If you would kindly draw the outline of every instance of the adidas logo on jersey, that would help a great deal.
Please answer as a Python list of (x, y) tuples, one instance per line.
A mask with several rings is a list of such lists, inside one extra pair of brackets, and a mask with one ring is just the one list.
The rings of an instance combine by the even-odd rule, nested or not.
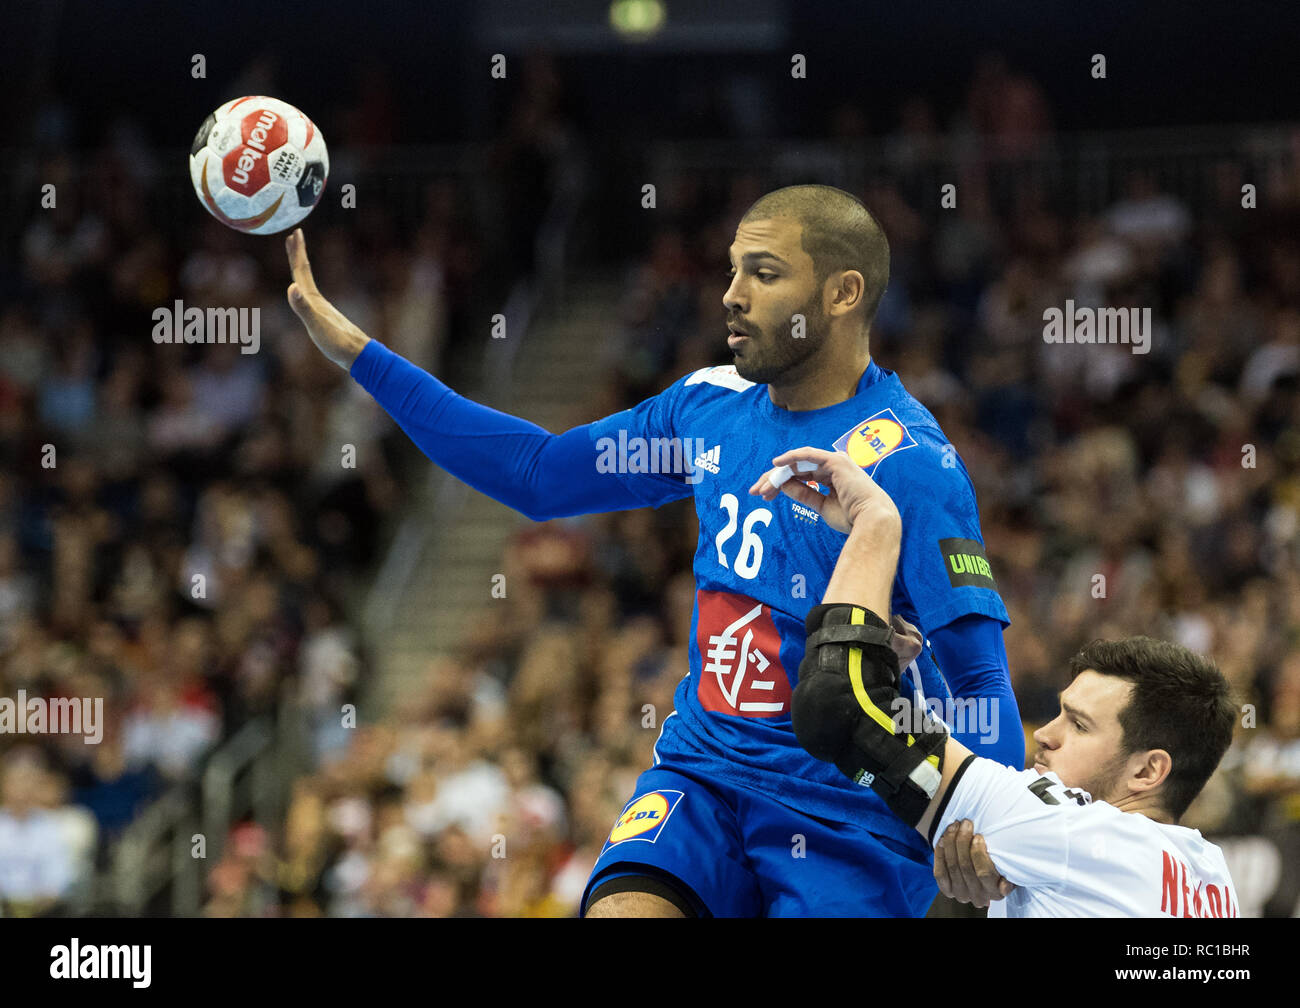
[(720, 451), (720, 445), (715, 445), (713, 448), (697, 457), (694, 462), (694, 466), (705, 470), (715, 475), (719, 473)]

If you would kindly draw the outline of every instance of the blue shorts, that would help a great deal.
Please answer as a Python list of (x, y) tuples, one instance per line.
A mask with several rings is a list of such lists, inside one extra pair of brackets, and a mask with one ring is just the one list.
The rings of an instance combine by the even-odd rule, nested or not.
[(699, 916), (734, 917), (924, 917), (937, 894), (931, 857), (855, 825), (822, 820), (794, 810), (754, 790), (714, 778), (705, 778), (659, 764), (640, 775), (634, 795), (617, 819), (583, 893), (582, 912), (594, 887), (616, 877), (632, 875), (667, 876), (692, 901)]

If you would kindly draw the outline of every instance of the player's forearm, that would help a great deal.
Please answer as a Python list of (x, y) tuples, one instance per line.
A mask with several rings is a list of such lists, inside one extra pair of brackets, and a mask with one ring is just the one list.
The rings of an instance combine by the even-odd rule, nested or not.
[(474, 488), (539, 522), (556, 517), (644, 506), (614, 475), (602, 473), (597, 468), (597, 451), (582, 427), (557, 436), (535, 424), (461, 397), (436, 378), (373, 340), (355, 361), (350, 372), (432, 461)]
[[(892, 645), (892, 633), (883, 616), (859, 603), (837, 601), (815, 606), (806, 619), (807, 640), (791, 705), (792, 726), (799, 742), (813, 757), (833, 764), (856, 785), (871, 787), (897, 817), (926, 836), (957, 769), (953, 766), (970, 752), (952, 739), (945, 725), (924, 708), (914, 708), (909, 698), (899, 695), (899, 659)], [(881, 549), (869, 551), (869, 544), (857, 543), (856, 549), (841, 556), (843, 590), (857, 592), (864, 600), (870, 592), (888, 592), (892, 567), (882, 570)]]
[(886, 521), (861, 521), (854, 524), (842, 549), (823, 598), (824, 604), (844, 603), (866, 607), (888, 622), (890, 617), (890, 599), (897, 565), (901, 535), (897, 525)]
[(954, 787), (967, 758), (973, 754), (966, 746), (950, 736), (945, 744), (941, 781), (938, 789), (928, 805), (924, 815), (915, 825), (915, 829), (933, 846), (933, 840), (931, 833), (935, 820), (946, 803), (951, 789)]

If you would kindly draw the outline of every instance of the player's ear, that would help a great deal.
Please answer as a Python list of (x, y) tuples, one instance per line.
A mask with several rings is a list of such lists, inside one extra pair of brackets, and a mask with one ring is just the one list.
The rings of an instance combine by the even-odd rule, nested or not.
[(1172, 770), (1172, 758), (1165, 749), (1154, 749), (1135, 756), (1130, 777), (1130, 785), (1132, 789), (1148, 793), (1161, 786), (1168, 778)]
[(853, 311), (862, 304), (865, 290), (865, 281), (861, 273), (856, 270), (833, 271), (826, 283), (830, 288), (829, 294), (830, 304), (828, 311), (832, 316), (845, 315)]

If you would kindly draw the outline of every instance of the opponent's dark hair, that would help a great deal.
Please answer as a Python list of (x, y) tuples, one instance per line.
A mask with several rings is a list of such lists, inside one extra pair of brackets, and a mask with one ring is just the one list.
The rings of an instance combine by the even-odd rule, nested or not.
[(1160, 748), (1170, 753), (1172, 767), (1160, 793), (1162, 808), (1179, 820), (1220, 763), (1232, 740), (1236, 711), (1226, 680), (1212, 661), (1178, 644), (1140, 636), (1117, 641), (1093, 640), (1070, 660), (1072, 677), (1089, 668), (1102, 675), (1114, 676), (1134, 684), (1130, 700), (1119, 716), (1125, 755)]
[(860, 201), (845, 191), (827, 185), (797, 185), (776, 190), (760, 198), (744, 214), (740, 223), (783, 216), (792, 217), (802, 224), (801, 243), (804, 251), (812, 258), (818, 286), (834, 271), (853, 269), (861, 273), (864, 279), (865, 326), (869, 326), (873, 320), (889, 278), (890, 256), (888, 241), (877, 221)]

